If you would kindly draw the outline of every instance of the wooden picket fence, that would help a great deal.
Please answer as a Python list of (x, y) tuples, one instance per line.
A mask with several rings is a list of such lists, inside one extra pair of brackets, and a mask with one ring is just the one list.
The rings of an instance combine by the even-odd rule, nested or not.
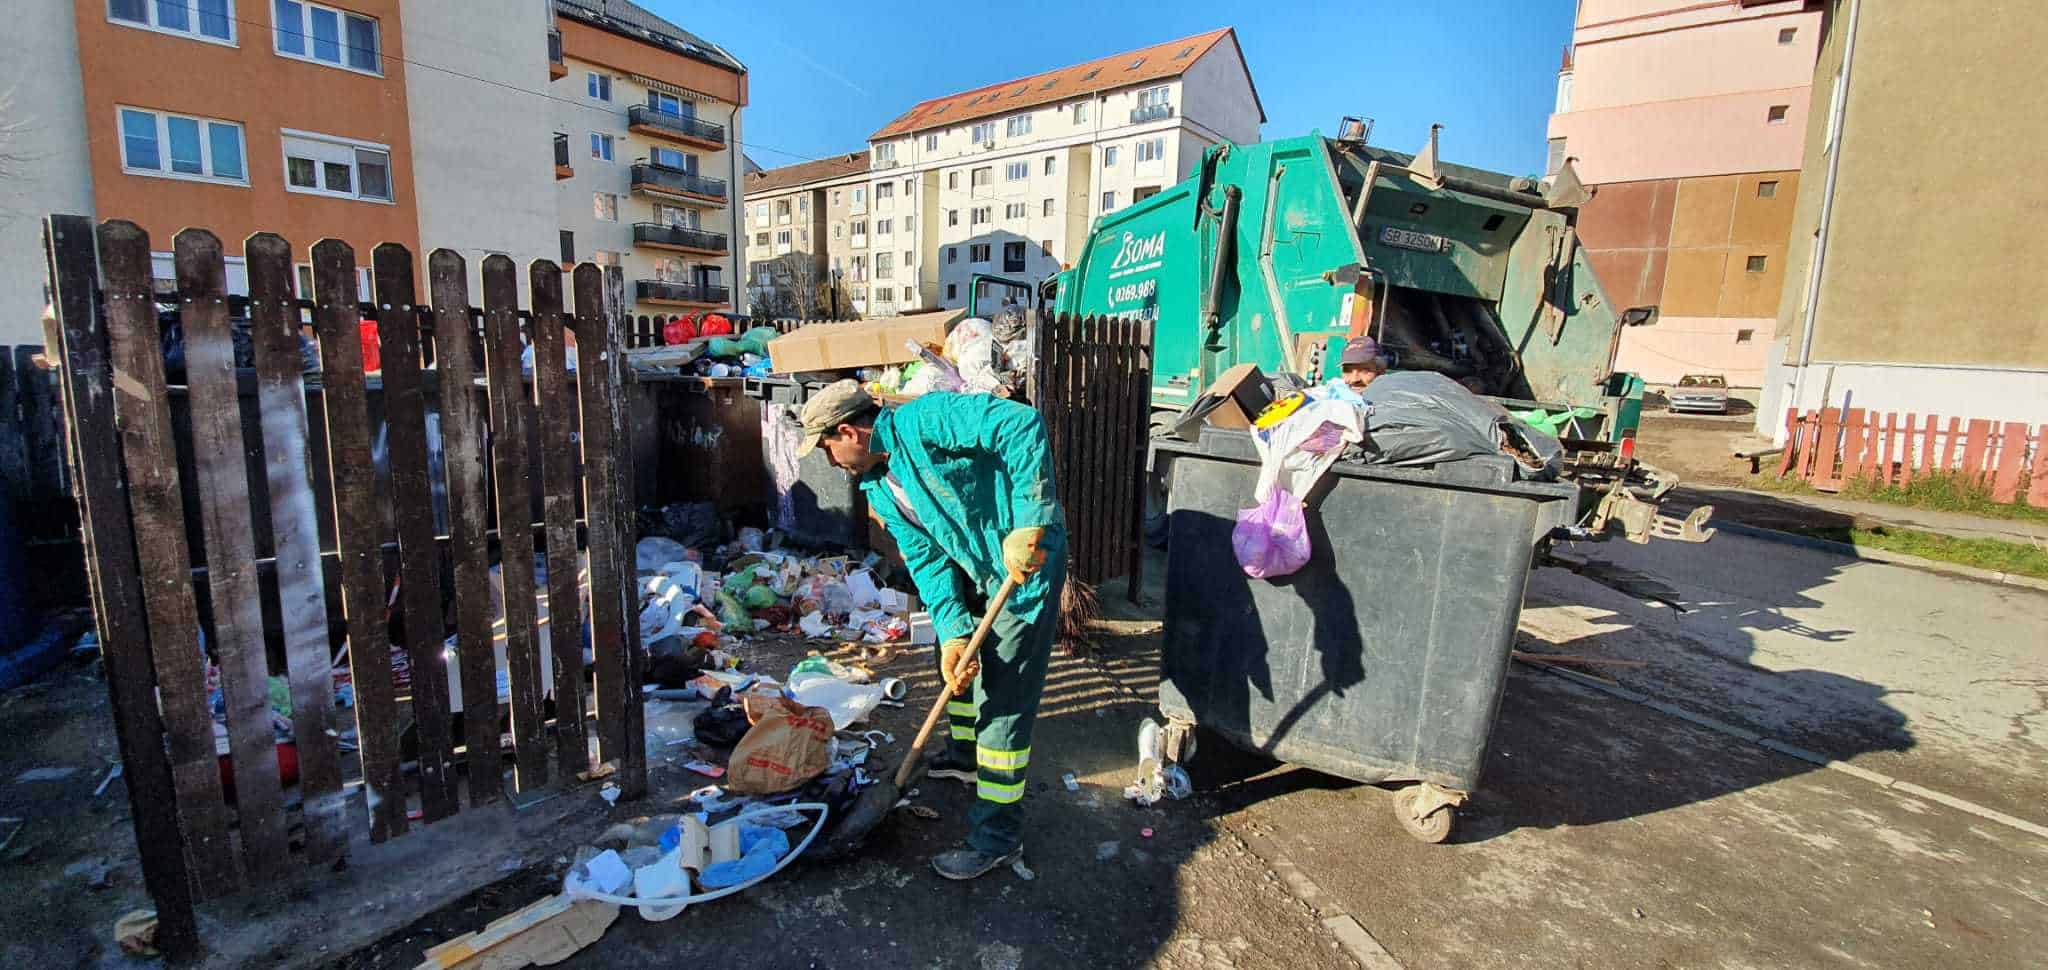
[(1794, 476), (1828, 492), (1841, 489), (1849, 480), (1866, 480), (1880, 485), (1905, 486), (1936, 475), (1955, 475), (1987, 488), (1993, 501), (2007, 503), (2022, 499), (2036, 507), (2048, 507), (2048, 422), (2040, 425), (1907, 413), (1866, 411), (1858, 408), (1825, 408), (1814, 411), (1787, 410), (1786, 443), (1779, 469), (1779, 477)]
[[(629, 798), (646, 790), (633, 582), (632, 469), (624, 423), (623, 280), (617, 269), (534, 261), (523, 311), (516, 265), (503, 255), (483, 260), (481, 307), (471, 305), (464, 258), (445, 248), (427, 257), (429, 302), (416, 302), (414, 255), (395, 243), (374, 249), (375, 304), (358, 303), (354, 250), (333, 238), (312, 245), (313, 297), (295, 293), (291, 243), (269, 232), (244, 242), (250, 292), (245, 302), (225, 294), (222, 243), (212, 232), (190, 228), (176, 235), (177, 310), (184, 332), (191, 433), (176, 433), (164, 372), (148, 235), (133, 223), (52, 215), (44, 230), (57, 311), (61, 392), (94, 605), (146, 886), (158, 905), (160, 945), (177, 954), (197, 947), (192, 900), (276, 882), (296, 864), (322, 865), (346, 856), (352, 835), (379, 842), (407, 833), (411, 808), (425, 824), (504, 798), (503, 758), (511, 756), (515, 792), (568, 783), (593, 770), (586, 731)], [(374, 317), (380, 334), (390, 473), (387, 495), (372, 462), (360, 323)], [(266, 691), (273, 671), (289, 683), (303, 838), (295, 840)], [(501, 753), (490, 575), (492, 541), (501, 548), (512, 747)], [(253, 342), (259, 430), (246, 433), (239, 413), (229, 306), (246, 305)], [(578, 573), (578, 528), (587, 534), (596, 718), (586, 721)], [(426, 399), (438, 390), (449, 536), (435, 535)], [(545, 548), (554, 681), (544, 685), (536, 640), (535, 532)], [(358, 755), (341, 751), (333, 674), (344, 633)], [(218, 756), (206, 682), (208, 653), (219, 667), (229, 753)], [(454, 738), (442, 641), (455, 633), (464, 733)], [(398, 620), (410, 669), (411, 697), (395, 690), (390, 624)], [(322, 369), (302, 375), (301, 320), (310, 310)], [(406, 721), (417, 726), (417, 773), (404, 772), (399, 737)], [(309, 434), (323, 442), (332, 490), (309, 466)], [(205, 547), (195, 556), (183, 510), (195, 498)], [(266, 650), (265, 605), (282, 618), (281, 650)], [(323, 555), (318, 513), (332, 507), (335, 553)], [(333, 622), (324, 591), (329, 578), (340, 588), (340, 619)], [(566, 333), (578, 337), (580, 368), (566, 366)], [(253, 517), (268, 521), (268, 549), (255, 546)], [(532, 389), (520, 373), (526, 346), (534, 348)], [(309, 426), (307, 388), (325, 400)], [(558, 716), (544, 723), (543, 695), (553, 692)], [(574, 309), (564, 307), (563, 279), (572, 279)], [(258, 571), (276, 579), (270, 605)], [(196, 473), (181, 481), (180, 450)]]
[(1149, 425), (1152, 373), (1152, 322), (1124, 318), (1060, 316), (1043, 320), (1038, 327), (1034, 402), (1045, 419), (1056, 463), (1055, 483), (1068, 517), (1069, 575), (1094, 584), (1118, 576), (1129, 576), (1129, 596), (1135, 602), (1142, 578), (1143, 483)]

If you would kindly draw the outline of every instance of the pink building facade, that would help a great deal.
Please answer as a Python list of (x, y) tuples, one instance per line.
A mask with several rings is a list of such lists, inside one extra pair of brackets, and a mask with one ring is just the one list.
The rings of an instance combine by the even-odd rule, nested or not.
[(1688, 373), (1722, 373), (1734, 387), (1761, 387), (1766, 355), (1775, 327), (1799, 177), (1821, 13), (1802, 0), (1580, 0), (1572, 44), (1558, 78), (1557, 106), (1549, 122), (1550, 169), (1571, 157), (1582, 180), (1597, 190), (1580, 215), (1580, 238), (1611, 299), (1621, 306), (1659, 306), (1658, 323), (1624, 332), (1616, 366), (1656, 383), (1671, 383)]

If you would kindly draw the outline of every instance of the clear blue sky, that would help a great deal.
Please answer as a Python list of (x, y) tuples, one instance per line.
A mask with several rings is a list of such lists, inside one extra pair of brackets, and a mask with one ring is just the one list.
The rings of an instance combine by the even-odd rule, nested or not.
[(1373, 143), (1405, 152), (1419, 149), (1432, 122), (1441, 122), (1444, 160), (1517, 174), (1540, 174), (1560, 52), (1570, 37), (1574, 0), (1357, 0), (1351, 3), (1249, 2), (1114, 3), (1038, 0), (1005, 4), (932, 4), (929, 12), (817, 0), (786, 0), (772, 4), (702, 4), (671, 0), (639, 0), (643, 5), (736, 54), (750, 69), (751, 99), (742, 133), (754, 160), (768, 169), (865, 146), (865, 137), (918, 101), (1226, 26), (1235, 27), (1267, 113), (1266, 139), (1334, 129), (1340, 116), (1352, 114), (1376, 118)]

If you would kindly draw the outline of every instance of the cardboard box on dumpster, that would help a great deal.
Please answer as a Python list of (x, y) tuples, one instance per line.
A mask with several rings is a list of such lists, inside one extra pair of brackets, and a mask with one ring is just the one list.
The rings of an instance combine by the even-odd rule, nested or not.
[[(1204, 412), (1207, 423), (1215, 427), (1229, 429), (1243, 429), (1251, 427), (1256, 416), (1272, 402), (1265, 376), (1255, 364), (1244, 363), (1225, 370), (1190, 408), (1190, 413)], [(1206, 406), (1208, 401), (1215, 401), (1213, 407)]]
[(944, 343), (947, 331), (945, 314), (922, 314), (845, 323), (823, 323), (806, 326), (769, 342), (768, 347), (772, 370), (778, 374), (833, 370), (904, 363), (918, 358), (908, 346), (910, 341)]

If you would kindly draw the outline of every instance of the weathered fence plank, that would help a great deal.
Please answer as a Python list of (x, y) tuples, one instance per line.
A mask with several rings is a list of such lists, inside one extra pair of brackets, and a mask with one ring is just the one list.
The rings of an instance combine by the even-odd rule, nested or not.
[(373, 274), (380, 336), (388, 458), (399, 556), (399, 581), (404, 639), (412, 679), (412, 708), (418, 736), (417, 759), (423, 821), (433, 822), (459, 811), (450, 721), (448, 683), (444, 653), (445, 620), (442, 609), (441, 554), (436, 535), (425, 395), (421, 375), (421, 339), (412, 254), (403, 246), (386, 242), (373, 251)]
[(590, 768), (583, 699), (582, 619), (577, 542), (577, 393), (567, 371), (561, 269), (552, 261), (536, 260), (530, 266), (535, 391), (539, 401), (538, 409), (550, 635), (556, 704), (555, 737), (558, 769), (565, 784)]
[[(641, 693), (643, 666), (636, 592), (634, 513), (635, 455), (627, 443), (625, 403), (631, 378), (626, 366), (622, 339), (626, 305), (623, 271), (617, 266), (603, 268), (598, 306), (600, 331), (591, 344), (604, 346), (601, 399), (597, 406), (610, 431), (611, 484), (607, 513), (611, 521), (604, 533), (608, 546), (607, 553), (619, 581), (607, 588), (610, 594), (619, 597), (624, 607), (621, 667), (622, 702), (617, 716), (619, 783), (626, 797), (637, 798), (646, 795), (646, 759), (643, 697)], [(593, 561), (600, 556), (593, 540)], [(579, 301), (584, 288), (579, 275)], [(593, 525), (592, 536), (600, 535)]]
[(1985, 480), (1987, 471), (1986, 462), (1993, 425), (1988, 419), (1970, 419), (1967, 423), (1967, 431), (1964, 441), (1961, 471), (1966, 480), (1976, 482)]
[(1995, 474), (1991, 486), (1991, 497), (1994, 502), (2005, 503), (2013, 502), (2018, 496), (2019, 480), (2025, 465), (2024, 458), (2028, 441), (2028, 425), (2017, 422), (2005, 422), (1999, 435)]
[(208, 897), (237, 889), (240, 879), (229, 834), (211, 717), (208, 709), (205, 666), (190, 574), (190, 558), (167, 389), (164, 382), (161, 345), (152, 289), (148, 234), (129, 221), (111, 221), (99, 228), (106, 296), (106, 321), (114, 367), (113, 384), (153, 657), (186, 844), (198, 890)]
[(354, 254), (348, 243), (332, 238), (318, 242), (312, 249), (316, 310), (315, 317), (323, 365), (324, 406), (334, 501), (342, 594), (365, 798), (371, 819), (371, 841), (380, 843), (407, 831), (407, 798), (400, 769), (395, 692), (385, 617), (386, 601), (382, 551), (383, 519), (378, 478), (370, 451)]
[(614, 429), (618, 412), (610, 388), (621, 348), (621, 334), (608, 332), (602, 268), (586, 263), (573, 269), (575, 328), (578, 340), (585, 503), (587, 512), (595, 689), (600, 761), (618, 761), (623, 759), (624, 739), (620, 731), (626, 702), (625, 617), (634, 608), (616, 592), (633, 586), (633, 572), (621, 572), (615, 549), (624, 526), (618, 521), (617, 492), (621, 484), (616, 454), (624, 448), (623, 426)]
[(246, 450), (239, 404), (233, 342), (225, 299), (225, 269), (221, 242), (211, 231), (189, 228), (176, 235), (174, 249), (186, 359), (193, 455), (202, 531), (205, 537), (213, 631), (211, 646), (220, 670), (244, 869), (252, 883), (274, 882), (285, 872), (288, 847), (274, 731), (270, 715), (261, 592), (256, 568)]
[[(177, 798), (152, 671), (140, 570), (125, 491), (106, 333), (94, 299), (98, 273), (93, 226), (84, 216), (53, 216), (44, 224), (49, 273), (57, 316), (57, 336), (48, 349), (62, 364), (64, 379), (62, 400), (75, 468), (72, 476), (85, 525), (86, 563), (131, 815), (134, 820), (143, 880), (158, 909), (158, 946), (175, 959), (190, 958), (199, 948), (185, 838), (177, 816)], [(110, 300), (135, 297), (131, 289), (107, 292)]]
[(454, 600), (470, 806), (492, 803), (503, 796), (489, 571), (487, 521), (490, 499), (487, 493), (483, 436), (484, 417), (477, 408), (474, 328), (469, 314), (467, 268), (460, 254), (445, 248), (432, 253), (428, 265), (435, 320), (440, 386), (441, 425), (455, 589)]
[(315, 498), (311, 480), (307, 448), (308, 425), (302, 371), (301, 339), (289, 242), (273, 233), (258, 233), (244, 242), (250, 290), (251, 334), (256, 372), (257, 405), (260, 411), (280, 622), (290, 697), (308, 860), (317, 864), (334, 861), (345, 849), (344, 807), (338, 750), (332, 731), (334, 701), (328, 627)]
[(2048, 423), (2043, 423), (2038, 428), (2034, 441), (2031, 466), (2031, 475), (2027, 497), (2028, 504), (2036, 508), (2048, 508)]
[(495, 471), (506, 648), (517, 790), (526, 791), (545, 785), (548, 775), (543, 733), (542, 676), (537, 646), (531, 469), (527, 450), (530, 402), (522, 377), (516, 267), (507, 256), (491, 255), (482, 266), (491, 421), (491, 446)]
[(1901, 487), (1910, 486), (1915, 474), (1914, 441), (1915, 443), (1917, 414), (1909, 411), (1904, 417), (1900, 430), (1901, 435), (1897, 453), (1898, 465), (1895, 482)]

